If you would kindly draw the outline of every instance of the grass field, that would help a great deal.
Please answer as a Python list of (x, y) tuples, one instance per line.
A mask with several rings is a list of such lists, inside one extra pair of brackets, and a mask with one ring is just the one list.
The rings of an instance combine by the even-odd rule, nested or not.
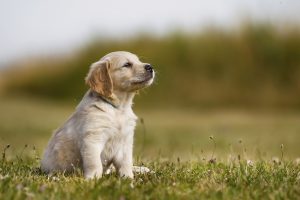
[(66, 176), (62, 175), (48, 176), (41, 173), (37, 167), (38, 163), (36, 160), (30, 160), (24, 161), (19, 159), (12, 162), (1, 162), (0, 198), (3, 199), (202, 199), (296, 199), (300, 199), (300, 166), (292, 163), (287, 162), (279, 164), (273, 163), (259, 162), (252, 165), (244, 162), (211, 164), (195, 162), (165, 162), (159, 161), (146, 163), (146, 164), (156, 172), (143, 175), (136, 175), (134, 181), (126, 180), (118, 178), (115, 174), (105, 175), (101, 180), (96, 180), (86, 181), (77, 174)]
[(300, 199), (300, 167), (299, 163), (300, 151), (300, 113), (294, 112), (271, 112), (236, 110), (217, 110), (213, 111), (203, 110), (136, 110), (137, 115), (143, 119), (138, 122), (135, 138), (135, 164), (140, 165), (144, 164), (156, 172), (145, 175), (136, 175), (134, 182), (120, 179), (113, 174), (105, 176), (102, 180), (86, 181), (78, 174), (66, 176), (62, 174), (50, 177), (41, 173), (39, 169), (39, 159), (52, 131), (56, 128), (71, 114), (77, 102), (71, 105), (24, 98), (0, 99), (0, 141), (2, 152), (0, 167), (0, 199), (80, 199), (84, 198), (89, 199), (194, 199), (205, 198), (220, 199), (224, 198), (233, 199)]

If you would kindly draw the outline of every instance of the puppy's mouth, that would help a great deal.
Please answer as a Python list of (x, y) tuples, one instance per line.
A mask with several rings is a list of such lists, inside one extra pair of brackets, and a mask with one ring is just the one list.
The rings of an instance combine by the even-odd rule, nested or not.
[(138, 85), (145, 84), (151, 80), (152, 78), (153, 80), (153, 75), (150, 75), (146, 76), (144, 80), (141, 80), (132, 82), (133, 85)]

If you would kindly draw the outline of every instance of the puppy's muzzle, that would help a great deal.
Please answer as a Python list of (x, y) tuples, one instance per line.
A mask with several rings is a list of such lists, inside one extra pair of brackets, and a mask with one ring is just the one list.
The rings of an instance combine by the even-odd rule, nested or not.
[[(138, 80), (137, 82), (133, 82), (133, 84), (146, 84), (146, 85), (148, 84), (149, 86), (149, 81), (154, 78), (154, 72), (153, 68), (150, 64), (146, 64), (144, 65), (145, 73), (142, 74), (142, 77), (139, 78), (143, 80)], [(152, 83), (151, 81), (150, 84)]]

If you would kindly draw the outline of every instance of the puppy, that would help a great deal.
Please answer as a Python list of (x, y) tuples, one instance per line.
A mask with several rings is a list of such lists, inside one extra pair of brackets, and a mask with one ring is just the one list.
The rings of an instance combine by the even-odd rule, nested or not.
[[(41, 162), (41, 168), (45, 173), (59, 172), (72, 172), (75, 166), (81, 168), (86, 179), (95, 178), (100, 178), (105, 172), (112, 163), (119, 175), (126, 177), (133, 178), (133, 160), (132, 156), (134, 131), (136, 124), (137, 117), (132, 110), (132, 105), (133, 99), (137, 91), (151, 85), (155, 77), (155, 73), (151, 65), (147, 63), (142, 63), (137, 56), (128, 52), (121, 51), (109, 53), (91, 66), (85, 80), (90, 89), (86, 93), (74, 112), (71, 116), (60, 128), (56, 130), (49, 142)], [(147, 168), (138, 168), (138, 170), (147, 171)]]

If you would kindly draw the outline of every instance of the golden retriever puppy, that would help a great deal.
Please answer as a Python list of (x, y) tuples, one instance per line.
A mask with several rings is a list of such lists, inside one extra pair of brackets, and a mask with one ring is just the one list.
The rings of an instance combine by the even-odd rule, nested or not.
[(41, 168), (44, 172), (49, 173), (60, 171), (65, 172), (70, 172), (76, 167), (80, 167), (83, 171), (85, 178), (100, 178), (112, 163), (120, 176), (125, 177), (133, 178), (133, 169), (141, 171), (146, 171), (149, 169), (134, 168), (132, 156), (134, 131), (136, 124), (137, 117), (132, 110), (132, 101), (137, 91), (152, 84), (155, 76), (155, 72), (150, 64), (141, 62), (137, 56), (128, 52), (119, 51), (110, 53), (91, 65), (90, 69), (85, 79), (87, 84), (90, 88), (86, 93), (74, 112), (71, 116), (60, 128), (56, 130), (49, 142), (41, 162)]

